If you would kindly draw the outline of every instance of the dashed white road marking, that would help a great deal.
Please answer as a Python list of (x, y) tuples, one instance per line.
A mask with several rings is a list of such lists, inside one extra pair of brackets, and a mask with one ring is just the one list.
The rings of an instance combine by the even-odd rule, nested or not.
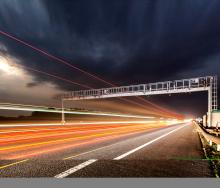
[(63, 160), (73, 159), (73, 158), (83, 155), (94, 152), (95, 151), (96, 151), (106, 148), (110, 147), (114, 145), (117, 145), (119, 143), (114, 143), (116, 144), (113, 144), (105, 146), (92, 150), (82, 153), (77, 154), (72, 156), (63, 158)]
[[(188, 125), (184, 125), (184, 126), (179, 127), (173, 130), (158, 137), (138, 147), (119, 156), (113, 159), (114, 160), (119, 160), (139, 150), (165, 137), (172, 133), (173, 133)], [(63, 172), (53, 177), (58, 178), (64, 178), (76, 172), (97, 161), (97, 159), (91, 159), (87, 161), (78, 165)], [(82, 153), (84, 154), (101, 149), (106, 147), (106, 146), (88, 152)], [(69, 158), (73, 158), (77, 156), (79, 155), (76, 155), (76, 156), (68, 157), (63, 159), (65, 160)]]
[(83, 168), (84, 168), (89, 165), (97, 161), (97, 159), (91, 159), (87, 161), (78, 165), (63, 172), (55, 176), (55, 178), (64, 178), (71, 174), (72, 174)]
[(179, 127), (173, 130), (158, 137), (140, 146), (125, 153), (113, 159), (114, 160), (119, 160), (126, 157), (131, 154), (151, 144), (169, 135), (170, 134), (171, 134), (181, 129), (186, 126), (188, 125), (184, 125), (184, 126)]
[[(109, 145), (98, 148), (85, 152), (81, 153), (71, 156), (63, 158), (63, 160), (73, 159), (73, 158), (83, 155), (94, 152), (95, 151), (102, 150), (100, 149), (105, 149), (112, 146), (120, 144), (118, 142), (110, 145)], [(140, 132), (133, 132), (135, 133), (130, 133), (126, 136), (134, 134), (138, 134)], [(146, 131), (152, 130), (153, 129), (150, 129)], [(121, 142), (120, 140), (119, 142)]]

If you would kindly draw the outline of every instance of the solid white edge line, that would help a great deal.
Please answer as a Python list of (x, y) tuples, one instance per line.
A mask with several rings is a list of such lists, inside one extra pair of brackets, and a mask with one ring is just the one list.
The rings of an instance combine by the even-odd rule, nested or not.
[(183, 125), (185, 126), (179, 127), (173, 130), (158, 137), (140, 146), (125, 153), (113, 159), (114, 160), (119, 160), (126, 157), (131, 154), (151, 144), (169, 135), (170, 134), (175, 132), (179, 130), (180, 129), (181, 129), (187, 125)]
[(83, 168), (84, 168), (89, 165), (97, 161), (97, 159), (91, 159), (87, 161), (78, 165), (63, 172), (53, 177), (58, 178), (64, 178), (71, 174), (72, 174)]

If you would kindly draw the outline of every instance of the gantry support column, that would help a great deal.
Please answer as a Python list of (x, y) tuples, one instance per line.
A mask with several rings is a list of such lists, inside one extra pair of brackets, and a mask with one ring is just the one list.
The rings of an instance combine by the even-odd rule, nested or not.
[(61, 124), (64, 125), (65, 123), (65, 119), (64, 106), (64, 99), (61, 100), (62, 106), (62, 117)]
[(210, 83), (210, 86), (208, 90), (208, 113), (207, 111), (208, 120), (207, 118), (208, 122), (207, 123), (208, 127), (211, 127), (211, 121), (212, 123), (211, 118), (212, 104), (212, 86)]
[(217, 102), (217, 76), (212, 76), (214, 77), (211, 77), (210, 81), (210, 85), (208, 91), (208, 114), (207, 112), (208, 118), (208, 127), (211, 127), (212, 125), (212, 112), (213, 110), (217, 110), (218, 105)]

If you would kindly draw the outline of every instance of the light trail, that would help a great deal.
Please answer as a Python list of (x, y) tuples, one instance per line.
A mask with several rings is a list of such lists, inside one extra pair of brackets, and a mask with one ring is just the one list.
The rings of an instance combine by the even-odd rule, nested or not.
[(171, 114), (170, 118), (171, 117), (173, 117), (173, 116), (178, 118), (183, 119), (184, 116), (180, 114), (178, 114), (169, 110), (164, 108), (149, 101), (148, 101), (145, 99), (141, 97), (138, 96), (136, 97), (142, 101), (147, 102), (149, 104), (150, 104), (158, 109), (159, 109), (169, 114)]
[(169, 135), (185, 127), (186, 125), (179, 127), (171, 131), (169, 131), (169, 132), (162, 135), (148, 142), (133, 149), (113, 159), (116, 160), (120, 160), (132, 154), (133, 153), (134, 153), (139, 150), (140, 150), (149, 145)]
[[(73, 125), (73, 126), (76, 125), (101, 125), (105, 124), (103, 125), (114, 124), (135, 124), (135, 123), (139, 124), (143, 124), (154, 123), (159, 122), (155, 120), (149, 120), (147, 121), (107, 121), (91, 122), (83, 122), (71, 123), (67, 123), (66, 122), (65, 127)], [(37, 124), (1, 124), (0, 126), (0, 130), (1, 128), (10, 127), (21, 127), (38, 126), (59, 126), (62, 124), (58, 123), (45, 123), (41, 124), (39, 123)], [(55, 130), (53, 129), (45, 129), (48, 130)], [(69, 129), (67, 128), (61, 128), (64, 129)], [(4, 132), (0, 132), (1, 133), (6, 133)], [(166, 121), (162, 121), (160, 122), (164, 122)]]
[[(17, 67), (21, 67), (25, 69), (26, 69), (39, 73), (55, 78), (75, 85), (78, 85), (85, 88), (89, 89), (93, 89), (93, 88), (87, 85), (81, 84), (68, 79), (64, 78), (60, 76), (56, 75), (43, 71), (35, 69), (28, 67), (20, 66), (20, 65)], [(124, 98), (119, 98), (122, 100), (130, 103), (133, 104), (137, 105), (141, 107), (146, 108), (146, 106), (140, 104), (134, 101), (129, 100)], [(154, 108), (148, 107), (148, 109), (155, 111), (153, 112), (161, 113), (161, 111), (158, 111), (158, 110)], [(146, 100), (142, 98), (138, 97), (139, 98), (143, 101), (146, 102)], [(148, 101), (150, 105), (155, 105), (155, 104)], [(157, 106), (157, 108), (161, 108), (162, 112), (164, 110), (161, 107)], [(169, 116), (167, 117), (171, 117), (173, 116)]]
[[(29, 67), (25, 67), (20, 65), (16, 65), (17, 67), (21, 67), (25, 69), (26, 69), (39, 73), (55, 78), (69, 83), (83, 87), (87, 89), (93, 89), (93, 88), (87, 85), (81, 84), (68, 79), (64, 78), (60, 76), (56, 75), (43, 71), (35, 69)], [(137, 105), (141, 107), (146, 108), (146, 106), (140, 104), (134, 101), (129, 100), (124, 98), (119, 98), (122, 100), (130, 103), (133, 104)], [(161, 113), (161, 111), (158, 111), (158, 110), (154, 108), (149, 107), (147, 108), (155, 112), (160, 113)], [(140, 97), (137, 98), (139, 98), (143, 101), (146, 102), (146, 100)], [(150, 105), (155, 105), (155, 104), (148, 101)], [(163, 111), (163, 109), (161, 107), (157, 106), (157, 108), (161, 108), (162, 112)], [(169, 116), (167, 117), (171, 117), (173, 116)]]
[[(35, 69), (28, 67), (20, 66), (19, 64), (18, 68), (19, 66), (21, 67), (25, 69), (26, 69), (39, 73), (55, 78), (69, 83), (83, 87), (87, 89), (93, 89), (93, 88), (87, 85), (78, 83), (68, 79), (64, 78), (60, 76), (56, 75), (43, 71)], [(146, 106), (140, 104), (134, 101), (133, 101), (123, 98), (120, 97), (121, 100), (137, 105), (141, 107), (146, 108)], [(165, 111), (171, 114), (174, 112), (169, 112), (168, 110), (164, 109), (161, 107), (149, 101), (147, 101), (148, 103), (157, 108), (163, 110), (161, 111)], [(155, 112), (161, 112), (154, 108), (151, 108), (148, 106), (149, 109), (154, 111)], [(146, 102), (146, 101), (146, 100), (140, 97), (136, 97), (145, 102)], [(172, 117), (171, 115), (170, 117)]]
[(99, 77), (92, 74), (77, 67), (66, 61), (51, 54), (41, 49), (34, 46), (29, 43), (26, 42), (22, 40), (17, 38), (18, 37), (13, 36), (8, 33), (4, 32), (5, 31), (0, 30), (0, 34), (1, 34), (20, 43), (31, 48), (32, 49), (42, 54), (47, 56), (48, 57), (49, 57), (57, 62), (64, 64), (84, 74), (95, 79), (103, 82), (107, 84), (109, 84), (108, 82), (100, 78)]
[[(29, 111), (34, 112), (32, 111), (47, 112), (58, 113), (62, 113), (62, 109), (46, 109), (45, 107), (41, 107), (29, 105), (20, 105), (14, 104), (8, 105), (8, 103), (4, 104), (0, 104), (0, 109), (5, 110), (12, 110), (25, 111)], [(88, 112), (70, 111), (64, 110), (65, 115), (66, 114), (70, 114), (87, 115), (104, 116), (121, 117), (133, 118), (137, 118), (146, 119), (153, 118), (155, 117), (147, 116), (134, 115), (118, 114), (110, 113), (92, 112)]]
[(9, 155), (8, 153), (6, 157), (5, 155), (5, 159), (10, 160), (20, 159), (27, 158), (44, 154), (46, 154), (63, 150), (73, 148), (84, 146), (84, 145), (97, 144), (97, 142), (102, 142), (111, 140), (117, 138), (123, 138), (123, 137), (135, 134), (142, 133), (145, 129), (145, 131), (149, 131), (151, 129), (147, 130), (146, 128), (144, 128), (140, 129), (135, 131), (135, 130), (126, 133), (125, 131), (120, 134), (112, 135), (102, 135), (105, 137), (92, 138), (94, 139), (82, 141), (78, 143), (66, 143), (65, 145), (61, 146), (60, 145), (52, 147), (53, 146), (49, 146), (49, 148), (41, 148), (36, 151), (29, 151), (28, 153), (20, 154)]
[[(61, 140), (55, 140), (48, 142), (44, 142), (29, 144), (24, 145), (21, 147), (20, 145), (16, 147), (15, 146), (6, 148), (5, 147), (6, 151), (1, 149), (1, 158), (4, 159), (13, 159), (8, 157), (10, 156), (18, 156), (18, 152), (22, 152), (26, 153), (21, 155), (26, 158), (34, 155), (45, 154), (49, 152), (62, 150), (63, 149), (79, 146), (82, 146), (82, 144), (88, 144), (93, 143), (97, 141), (103, 141), (112, 137), (113, 138), (116, 136), (121, 136), (126, 134), (129, 133), (141, 132), (147, 129), (142, 127), (143, 128), (138, 128), (131, 130), (112, 132), (114, 133), (103, 133), (91, 135), (82, 136), (77, 138), (70, 138)], [(12, 154), (15, 152), (17, 154)], [(35, 149), (34, 151), (32, 150)]]
[[(127, 135), (144, 132), (149, 130), (167, 126), (166, 121), (160, 121), (156, 123), (149, 123), (149, 121), (129, 121), (123, 122), (118, 121), (114, 122), (98, 122), (76, 123), (77, 127), (69, 127), (65, 130), (59, 130), (54, 130), (50, 129), (49, 132), (44, 127), (37, 127), (43, 130), (37, 130), (40, 131), (45, 131), (43, 132), (31, 132), (26, 136), (25, 132), (15, 133), (9, 137), (2, 138), (0, 144), (0, 151), (2, 159), (22, 159), (39, 155), (48, 154), (52, 152), (64, 150), (70, 148), (80, 147), (83, 145), (92, 144), (100, 141), (107, 141), (108, 139), (119, 138)], [(32, 130), (32, 126), (28, 128)], [(55, 131), (51, 133), (50, 131)], [(4, 134), (7, 135), (7, 132)]]
[[(63, 132), (78, 131), (82, 131), (82, 133), (86, 132), (88, 130), (101, 130), (99, 129), (105, 130), (109, 128), (118, 128), (128, 126), (126, 127), (130, 126), (131, 127), (135, 125), (140, 125), (136, 123), (134, 124), (124, 124), (120, 125), (114, 124), (106, 125), (108, 124), (94, 125), (90, 125), (70, 126), (66, 126), (58, 127), (54, 126), (48, 129), (49, 128), (41, 127), (34, 128), (32, 127), (28, 127), (25, 129), (21, 129), (15, 128), (17, 129), (12, 129), (12, 128), (1, 131), (1, 141), (5, 139), (9, 139), (20, 138), (20, 137), (25, 138), (34, 134), (35, 136), (37, 135), (41, 135), (41, 136), (45, 135), (49, 135), (54, 133), (59, 134)], [(150, 123), (143, 123), (149, 127), (154, 127), (158, 126), (158, 125)], [(166, 125), (164, 123), (160, 123), (158, 124), (162, 124)]]
[[(21, 149), (26, 149), (30, 147), (32, 148), (36, 146), (40, 146), (44, 145), (61, 143), (69, 141), (76, 141), (89, 138), (98, 137), (109, 135), (118, 134), (132, 131), (146, 129), (146, 127), (141, 126), (141, 128), (135, 128), (124, 131), (111, 131), (107, 130), (105, 133), (101, 133), (89, 135), (81, 136), (77, 136), (73, 138), (72, 137), (68, 138), (53, 140), (45, 141), (41, 142), (33, 143), (18, 145), (8, 146), (4, 147), (0, 147), (0, 152), (3, 151), (11, 150), (16, 149), (16, 150)], [(16, 144), (15, 142), (14, 144)]]
[[(63, 109), (51, 106), (43, 106), (29, 105), (25, 104), (11, 103), (0, 103), (0, 109), (2, 105), (2, 107), (8, 106), (6, 107), (10, 106), (8, 107), (18, 107), (16, 106), (23, 107), (27, 107), (38, 108), (42, 108), (48, 110), (48, 108), (52, 109), (51, 108), (62, 110)], [(110, 114), (114, 114), (116, 113), (108, 112), (109, 113), (106, 112), (105, 113)], [(141, 117), (147, 117), (145, 116), (135, 115)], [(97, 113), (100, 111), (90, 111), (93, 112), (97, 112)], [(125, 114), (120, 114), (123, 115), (127, 115)], [(79, 112), (78, 111), (75, 111), (75, 112)], [(80, 112), (81, 112), (83, 111), (79, 111)], [(146, 116), (149, 117), (151, 116)], [(66, 109), (68, 109), (67, 107)]]
[[(83, 87), (87, 89), (92, 89), (92, 88), (86, 85), (78, 83), (68, 79), (64, 78), (60, 76), (56, 75), (43, 71), (32, 68), (26, 66), (18, 65), (12, 65), (17, 67), (20, 68), (30, 70), (35, 72), (40, 73), (44, 75), (45, 75), (61, 80), (69, 83)], [(145, 108), (145, 106), (133, 101), (123, 98), (120, 99), (127, 102), (128, 102), (132, 104), (138, 105), (139, 106)], [(149, 109), (155, 113), (150, 112), (153, 114), (158, 113), (160, 113), (160, 111), (159, 111), (154, 108), (147, 107), (149, 108), (147, 109)]]
[[(93, 89), (93, 88), (87, 85), (75, 82), (71, 80), (64, 78), (60, 76), (56, 75), (43, 71), (29, 67), (26, 66), (16, 65), (16, 67), (19, 67), (29, 70), (39, 73), (55, 78), (59, 80), (60, 80), (76, 85), (83, 87), (87, 89)], [(159, 109), (161, 109), (161, 110), (169, 113), (172, 114), (173, 112), (167, 110), (151, 102), (146, 100), (141, 97), (136, 97), (139, 99), (152, 105), (153, 106), (154, 106)], [(120, 99), (133, 104), (140, 106), (145, 108), (145, 106), (138, 103), (124, 98), (120, 98)], [(150, 109), (154, 111), (155, 112), (161, 112), (153, 108), (151, 108), (147, 107)], [(170, 117), (172, 117), (171, 115)]]
[[(125, 126), (120, 125), (120, 126), (115, 122), (114, 126), (110, 126), (107, 124), (100, 124), (103, 126), (98, 126), (95, 124), (91, 124), (96, 126), (92, 126), (87, 127), (87, 126), (83, 127), (79, 126), (80, 127), (73, 127), (66, 129), (57, 129), (55, 126), (55, 129), (43, 129), (45, 128), (38, 130), (28, 130), (16, 131), (16, 133), (12, 130), (6, 132), (2, 132), (4, 136), (1, 136), (0, 143), (1, 147), (8, 144), (16, 144), (16, 145), (23, 141), (24, 142), (32, 142), (42, 141), (42, 139), (45, 139), (50, 140), (54, 138), (59, 139), (57, 138), (62, 136), (69, 137), (67, 136), (74, 137), (80, 134), (82, 134), (99, 133), (103, 131), (113, 131), (122, 130), (126, 129), (131, 131), (132, 130), (140, 127), (141, 128), (155, 128), (159, 126), (163, 126), (172, 125), (171, 123), (163, 122), (159, 122), (156, 124), (158, 125), (147, 122), (137, 122), (139, 123), (133, 122), (126, 123)], [(142, 124), (143, 125), (139, 125), (138, 123)], [(130, 123), (135, 123), (133, 124), (128, 124)], [(115, 126), (115, 124), (117, 125), (119, 126)], [(113, 133), (115, 132), (110, 132)], [(0, 151), (2, 150), (1, 148)]]
[(28, 162), (28, 159), (24, 159), (26, 160), (23, 160), (12, 163), (2, 166), (0, 166), (0, 170), (14, 165), (26, 162), (27, 160)]
[[(0, 127), (1, 128), (11, 128), (1, 131), (1, 134), (7, 134), (19, 132), (32, 132), (53, 131), (62, 131), (79, 129), (83, 130), (88, 128), (88, 126), (82, 126), (77, 123), (75, 124), (70, 124), (66, 126), (57, 126), (55, 123), (54, 126), (51, 124), (47, 125), (52, 127), (48, 128), (44, 126), (42, 128), (40, 123), (40, 127), (39, 124), (27, 124), (24, 126), (28, 128), (24, 129), (19, 129), (20, 127), (24, 127), (22, 126), (14, 126)], [(101, 124), (101, 127), (100, 125), (96, 126), (91, 126), (90, 124), (89, 128), (91, 129), (95, 128), (99, 128), (106, 127), (106, 124)], [(114, 125), (114, 124), (110, 126), (108, 124), (108, 127), (117, 127), (117, 125)], [(19, 127), (16, 129), (14, 129), (14, 127)], [(95, 122), (94, 125), (96, 125)], [(78, 125), (80, 126), (75, 126)], [(34, 128), (32, 127), (35, 126)], [(12, 125), (14, 125), (13, 123)], [(86, 123), (85, 125), (87, 125)]]
[[(69, 122), (64, 125), (68, 125), (66, 126), (75, 125), (89, 125), (109, 124), (127, 124), (138, 123), (136, 124), (143, 123), (157, 123), (155, 122), (166, 123), (171, 124), (172, 123), (174, 124), (186, 122), (190, 122), (193, 120), (191, 119), (180, 120), (174, 119), (168, 120), (164, 119), (162, 120), (156, 120), (140, 121), (138, 120), (134, 121), (130, 121), (124, 120), (126, 121), (107, 121), (89, 122)], [(60, 123), (39, 123), (35, 124), (31, 123), (27, 123), (23, 124), (2, 124), (1, 123), (0, 128), (9, 127), (20, 127), (37, 126), (52, 126), (56, 125), (60, 126)], [(150, 119), (155, 117), (147, 117), (150, 118)]]
[[(98, 129), (96, 129), (89, 127), (89, 131), (87, 126), (87, 130), (85, 130), (85, 127), (80, 129), (78, 128), (68, 129), (68, 132), (66, 132), (66, 130), (61, 131), (63, 132), (46, 132), (40, 133), (33, 135), (28, 135), (24, 134), (27, 132), (23, 132), (23, 134), (19, 136), (20, 135), (15, 135), (15, 134), (11, 136), (1, 137), (0, 140), (0, 145), (4, 145), (9, 143), (13, 143), (13, 145), (15, 141), (26, 141), (30, 141), (30, 139), (43, 138), (52, 138), (58, 136), (64, 136), (73, 135), (81, 133), (85, 134), (86, 133), (91, 133), (98, 132), (106, 130), (112, 130), (123, 129), (132, 128), (130, 127), (134, 125), (128, 125), (130, 126), (116, 127), (108, 126), (107, 128), (103, 126), (101, 127), (94, 127)], [(153, 127), (155, 126), (149, 125), (147, 126), (149, 127)], [(9, 132), (4, 133), (5, 134)], [(144, 124), (146, 124), (145, 122)], [(17, 143), (19, 142), (15, 142)]]
[[(60, 76), (49, 73), (48, 73), (44, 71), (39, 70), (28, 67), (26, 67), (24, 68), (38, 73), (39, 73), (52, 77), (66, 82), (76, 85), (89, 89), (92, 89), (92, 87), (87, 86), (87, 85), (76, 82), (62, 77)], [(24, 67), (23, 65), (22, 67)]]
[[(83, 70), (62, 59), (51, 54), (41, 49), (34, 46), (29, 43), (26, 42), (22, 40), (17, 38), (18, 37), (12, 36), (12, 35), (1, 30), (0, 29), (0, 34), (1, 34), (20, 43), (40, 53), (49, 57), (59, 63), (61, 63), (67, 65), (67, 66), (72, 68), (88, 76), (93, 78), (94, 79), (98, 80), (104, 83), (115, 87), (116, 85), (101, 78), (100, 77)], [(143, 100), (147, 103), (149, 104), (153, 104), (154, 103), (152, 103), (145, 99), (141, 99)], [(126, 100), (122, 98), (119, 98), (125, 101), (129, 101), (131, 100)], [(154, 104), (154, 105), (155, 107), (159, 107), (159, 106)], [(159, 108), (163, 111), (164, 111), (162, 107)], [(169, 111), (165, 110), (165, 114)], [(173, 117), (173, 112), (171, 115), (171, 117)], [(136, 97), (139, 98), (140, 100), (140, 97)], [(176, 116), (176, 115), (174, 116), (175, 118)]]
[[(56, 75), (43, 71), (36, 69), (31, 68), (26, 66), (16, 65), (17, 67), (21, 67), (25, 69), (26, 69), (39, 73), (55, 78), (69, 83), (83, 87), (87, 89), (93, 89), (93, 88), (87, 85), (78, 83), (68, 79), (64, 78), (60, 76)], [(141, 107), (146, 108), (146, 106), (140, 104), (134, 101), (129, 100), (124, 98), (119, 98), (122, 100), (130, 103), (133, 104), (137, 105)], [(161, 111), (158, 111), (158, 110), (154, 108), (148, 107), (149, 109), (155, 111), (153, 112), (161, 113)], [(145, 102), (146, 102), (146, 100), (140, 97), (136, 97), (138, 98)], [(148, 101), (152, 106), (155, 105), (155, 104)], [(157, 106), (157, 108), (161, 108), (162, 112), (164, 110), (161, 107)], [(169, 116), (167, 117), (171, 117), (173, 116)]]

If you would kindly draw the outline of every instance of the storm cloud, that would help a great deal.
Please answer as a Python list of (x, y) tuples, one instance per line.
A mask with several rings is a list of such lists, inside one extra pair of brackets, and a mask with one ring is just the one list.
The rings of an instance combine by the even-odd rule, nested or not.
[[(28, 42), (85, 70), (100, 76), (105, 79), (117, 84), (122, 85), (184, 78), (195, 76), (213, 75), (214, 74), (220, 75), (219, 69), (220, 51), (220, 26), (219, 22), (220, 12), (220, 1), (216, 0), (129, 0), (114, 0), (110, 1), (98, 0), (77, 0), (71, 1), (51, 0), (34, 0), (30, 1), (10, 0), (0, 0), (0, 30), (4, 31)], [(69, 79), (98, 88), (107, 86), (104, 83), (98, 82), (80, 73), (36, 52), (31, 49), (1, 35), (0, 36), (0, 52), (19, 59), (19, 63), (25, 66), (38, 69), (62, 76)], [(80, 87), (68, 84), (30, 71), (29, 73), (35, 78), (25, 86), (32, 89), (41, 83), (45, 83), (49, 82), (56, 85), (62, 90), (82, 89)], [(207, 107), (202, 107), (204, 97), (200, 97), (199, 105), (201, 105), (199, 112), (203, 111)], [(170, 106), (165, 101), (164, 105)]]

